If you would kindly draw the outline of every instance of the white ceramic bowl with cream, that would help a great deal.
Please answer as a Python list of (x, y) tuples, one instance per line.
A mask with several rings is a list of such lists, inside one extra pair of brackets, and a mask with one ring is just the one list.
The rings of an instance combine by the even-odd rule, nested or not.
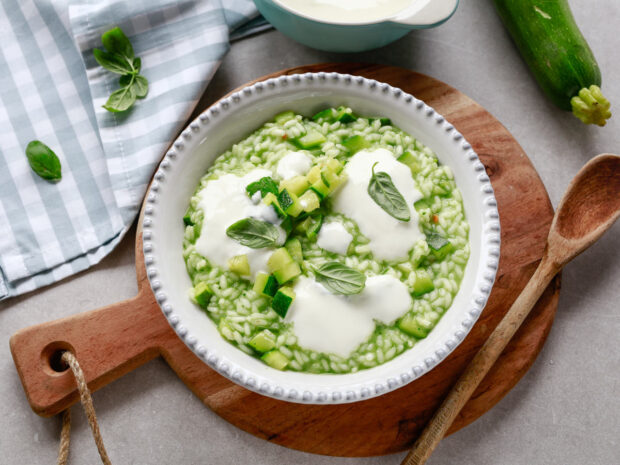
[[(470, 145), (452, 125), (423, 102), (397, 88), (361, 77), (331, 73), (281, 76), (251, 85), (216, 103), (186, 128), (161, 162), (148, 193), (143, 222), (144, 254), (150, 283), (164, 314), (176, 332), (194, 353), (222, 375), (247, 388), (268, 396), (301, 403), (345, 403), (370, 398), (398, 388), (421, 376), (437, 365), (464, 339), (485, 305), (494, 281), (499, 258), (499, 219), (492, 187), (482, 164)], [(431, 148), (442, 163), (450, 166), (462, 195), (470, 230), (469, 237), (471, 253), (461, 285), (452, 305), (428, 336), (403, 354), (377, 367), (350, 374), (313, 374), (276, 370), (239, 350), (222, 338), (213, 322), (188, 298), (187, 291), (191, 286), (182, 255), (183, 213), (201, 177), (217, 156), (278, 113), (289, 109), (309, 116), (321, 109), (342, 105), (350, 107), (359, 114), (384, 116)]]

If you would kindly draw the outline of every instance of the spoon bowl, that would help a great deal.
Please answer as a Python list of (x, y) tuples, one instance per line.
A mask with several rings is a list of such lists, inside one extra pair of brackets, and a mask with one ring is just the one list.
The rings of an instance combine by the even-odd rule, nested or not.
[(554, 256), (562, 264), (570, 260), (583, 251), (599, 238), (616, 220), (620, 214), (620, 157), (612, 154), (601, 154), (589, 161), (580, 171), (570, 184), (559, 206), (551, 226), (548, 242), (549, 254)]

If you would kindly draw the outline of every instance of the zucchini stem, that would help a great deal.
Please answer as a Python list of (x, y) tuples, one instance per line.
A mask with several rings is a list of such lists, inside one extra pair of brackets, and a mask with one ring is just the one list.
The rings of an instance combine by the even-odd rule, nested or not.
[(574, 115), (586, 124), (596, 124), (599, 126), (605, 126), (606, 122), (611, 116), (610, 103), (603, 95), (600, 88), (596, 85), (592, 85), (588, 88), (584, 87), (579, 92), (577, 96), (572, 97), (571, 102), (572, 111)]

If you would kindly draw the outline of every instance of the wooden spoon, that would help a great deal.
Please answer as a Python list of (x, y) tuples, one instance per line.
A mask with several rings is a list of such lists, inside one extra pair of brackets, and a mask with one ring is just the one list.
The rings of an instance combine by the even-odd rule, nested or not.
[(495, 362), (523, 322), (553, 277), (561, 270), (563, 266), (599, 239), (613, 224), (620, 215), (620, 155), (601, 154), (589, 161), (578, 173), (569, 186), (554, 216), (541, 262), (527, 285), (479, 351), (462, 374), (428, 424), (401, 465), (420, 465), (426, 462), (456, 417)]

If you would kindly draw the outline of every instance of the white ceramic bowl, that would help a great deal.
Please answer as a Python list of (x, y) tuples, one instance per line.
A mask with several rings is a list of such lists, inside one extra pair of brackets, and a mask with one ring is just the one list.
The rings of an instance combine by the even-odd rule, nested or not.
[[(452, 125), (423, 102), (389, 85), (361, 77), (332, 73), (281, 76), (254, 84), (214, 104), (185, 129), (161, 162), (148, 193), (143, 224), (144, 253), (150, 283), (164, 314), (178, 335), (194, 353), (220, 374), (245, 387), (265, 395), (293, 402), (319, 404), (351, 402), (380, 395), (409, 383), (435, 367), (464, 339), (485, 305), (494, 281), (499, 258), (500, 228), (494, 193), (484, 167), (470, 145)], [(276, 370), (236, 348), (221, 337), (214, 323), (187, 298), (191, 284), (182, 255), (183, 222), (182, 216), (201, 177), (217, 156), (280, 112), (290, 109), (308, 116), (325, 107), (345, 105), (362, 115), (387, 116), (400, 128), (416, 137), (435, 151), (440, 161), (451, 167), (462, 195), (470, 230), (471, 253), (460, 289), (452, 305), (429, 335), (411, 349), (385, 364), (355, 373), (341, 375), (300, 373)]]

